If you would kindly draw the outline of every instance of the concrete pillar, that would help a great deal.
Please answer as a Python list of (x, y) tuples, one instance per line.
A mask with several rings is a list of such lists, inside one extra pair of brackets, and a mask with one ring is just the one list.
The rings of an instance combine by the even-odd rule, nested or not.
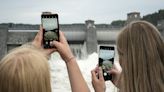
[(92, 52), (97, 52), (97, 38), (96, 29), (94, 23), (94, 21), (92, 20), (87, 20), (86, 22), (85, 20), (86, 28), (86, 48), (87, 46), (86, 50), (87, 48), (87, 53), (90, 54), (94, 53)]
[(136, 21), (141, 19), (140, 12), (132, 12), (127, 14), (127, 19), (126, 24), (128, 24), (133, 21)]
[(7, 52), (7, 42), (8, 32), (8, 28), (6, 27), (0, 27), (0, 59), (2, 59), (2, 58)]
[(157, 27), (163, 37), (164, 40), (164, 19), (157, 22)]

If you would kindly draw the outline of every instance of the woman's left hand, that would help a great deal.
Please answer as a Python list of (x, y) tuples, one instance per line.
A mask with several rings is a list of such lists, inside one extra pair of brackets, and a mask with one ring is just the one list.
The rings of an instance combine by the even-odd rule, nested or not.
[[(100, 67), (97, 69), (95, 69), (91, 71), (92, 77), (92, 85), (95, 91), (96, 92), (105, 92), (106, 88), (106, 87), (103, 75), (102, 68)], [(97, 75), (98, 75), (98, 76), (97, 77)], [(99, 77), (99, 78), (98, 79), (98, 77)]]

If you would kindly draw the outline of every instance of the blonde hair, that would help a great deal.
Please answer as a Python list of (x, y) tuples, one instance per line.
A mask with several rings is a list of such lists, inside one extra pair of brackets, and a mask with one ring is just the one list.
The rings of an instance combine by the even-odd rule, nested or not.
[(23, 46), (13, 50), (1, 60), (0, 65), (0, 92), (51, 92), (50, 75), (49, 67), (47, 58), (46, 57), (44, 54), (35, 48), (32, 48), (27, 46)]
[(161, 36), (157, 29), (151, 24), (145, 21), (137, 21), (132, 23), (131, 23), (125, 27), (119, 35), (118, 39), (117, 40), (117, 47), (119, 55), (120, 61), (121, 66), (123, 70), (122, 75), (121, 87), (120, 91), (125, 92), (164, 92), (164, 41)]

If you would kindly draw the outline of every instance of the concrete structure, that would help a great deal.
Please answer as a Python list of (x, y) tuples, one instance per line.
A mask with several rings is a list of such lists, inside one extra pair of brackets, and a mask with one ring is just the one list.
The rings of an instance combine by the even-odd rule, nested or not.
[[(69, 44), (70, 44), (71, 49), (76, 56), (80, 58), (82, 58), (92, 53), (97, 51), (97, 45), (106, 44), (115, 45), (115, 42), (119, 32), (122, 27), (114, 27), (108, 24), (94, 24), (94, 21), (92, 20), (88, 20), (84, 22), (86, 23), (80, 24), (66, 24), (60, 25), (60, 30), (62, 30), (64, 32)], [(20, 26), (14, 25), (10, 25), (11, 30), (10, 28), (8, 31), (8, 28), (4, 27), (0, 27), (0, 44), (1, 42), (0, 49), (0, 58), (1, 58), (10, 50), (25, 43), (30, 42), (33, 40), (36, 34), (39, 30), (38, 31), (39, 26), (37, 25), (33, 27), (30, 27), (29, 25), (25, 26), (24, 25)], [(129, 23), (132, 21), (139, 20), (140, 18), (140, 13), (137, 12), (127, 13), (128, 18), (127, 19), (127, 23)], [(162, 20), (158, 22), (158, 27), (164, 38), (164, 20)], [(27, 28), (29, 27), (29, 29)]]
[(127, 19), (126, 24), (127, 24), (133, 21), (136, 21), (141, 19), (140, 12), (132, 12), (127, 14)]
[[(97, 51), (97, 45), (100, 44), (114, 44), (120, 29), (118, 28), (113, 28), (106, 24), (102, 25), (95, 25), (93, 20), (89, 20), (84, 23), (86, 24), (74, 24), (60, 25), (60, 29), (64, 32), (70, 46), (72, 50), (75, 55), (80, 55), (77, 57), (82, 58), (81, 56), (87, 55)], [(0, 42), (4, 44), (2, 44), (0, 45), (1, 47), (1, 51), (0, 55), (1, 57), (5, 54), (10, 50), (25, 43), (30, 42), (33, 40), (36, 34), (39, 30), (17, 30), (9, 29), (9, 30), (2, 28), (0, 28)]]
[(157, 27), (163, 36), (164, 39), (164, 19), (159, 21), (158, 20)]
[(7, 36), (8, 33), (8, 29), (4, 27), (1, 27), (0, 30), (0, 43), (1, 41), (0, 46), (0, 60), (7, 52), (7, 44), (6, 46), (7, 43), (8, 34)]
[(97, 51), (97, 37), (96, 28), (94, 24), (94, 21), (90, 20), (87, 20), (86, 23), (86, 28), (87, 26), (86, 30), (87, 28), (86, 33), (86, 45), (88, 46), (86, 46), (88, 54), (90, 54), (94, 52), (95, 51)]

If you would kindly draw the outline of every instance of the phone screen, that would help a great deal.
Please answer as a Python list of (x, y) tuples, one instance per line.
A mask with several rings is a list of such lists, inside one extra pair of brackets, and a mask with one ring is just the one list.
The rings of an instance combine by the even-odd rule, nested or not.
[(57, 18), (53, 17), (55, 18), (42, 18), (43, 26), (44, 29), (48, 31), (53, 30), (58, 28)]
[(50, 44), (50, 42), (54, 40), (59, 41), (59, 30), (58, 15), (56, 14), (50, 14), (48, 15), (42, 15), (41, 22), (42, 20), (43, 32), (43, 42), (44, 48), (53, 48)]
[(114, 57), (115, 53), (114, 46), (100, 46), (99, 49), (99, 66), (101, 66), (103, 70), (104, 81), (105, 80), (111, 80), (112, 78), (112, 76), (108, 73), (106, 72), (110, 70), (108, 69), (111, 69), (113, 65), (114, 61)]

